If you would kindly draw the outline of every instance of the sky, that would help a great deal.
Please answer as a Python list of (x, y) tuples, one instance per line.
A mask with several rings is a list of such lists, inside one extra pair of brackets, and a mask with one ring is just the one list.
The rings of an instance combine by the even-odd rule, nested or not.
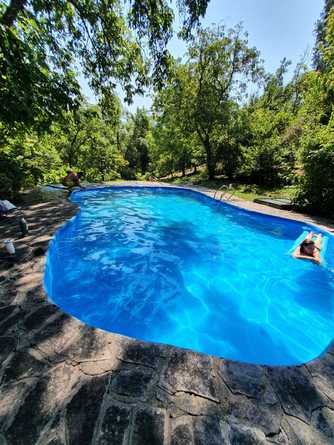
[[(223, 24), (228, 28), (232, 27), (241, 22), (248, 33), (249, 45), (257, 47), (263, 60), (266, 71), (273, 72), (277, 69), (281, 60), (285, 57), (292, 62), (291, 72), (306, 52), (307, 62), (311, 63), (312, 50), (314, 43), (314, 25), (319, 17), (324, 5), (324, 0), (210, 0), (206, 15), (202, 22), (205, 27), (213, 23)], [(173, 56), (182, 57), (185, 52), (186, 46), (177, 37), (173, 37), (168, 47)], [(124, 107), (133, 112), (138, 107), (150, 108), (151, 102), (150, 98), (136, 96), (133, 105)], [(90, 102), (95, 102), (94, 97), (85, 80), (81, 78), (80, 82), (84, 93), (88, 98)]]

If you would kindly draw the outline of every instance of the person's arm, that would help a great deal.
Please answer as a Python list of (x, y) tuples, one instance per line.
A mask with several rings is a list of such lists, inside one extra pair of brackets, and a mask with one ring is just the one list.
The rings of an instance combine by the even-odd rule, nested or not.
[(321, 262), (320, 254), (318, 250), (316, 250), (314, 255), (312, 256), (301, 254), (294, 255), (294, 256), (296, 259), (309, 260), (319, 265)]
[(292, 255), (294, 256), (292, 257), (298, 258), (300, 255), (300, 245), (298, 245)]
[(314, 254), (313, 258), (316, 263), (319, 264), (321, 263), (320, 251), (316, 249), (314, 253)]
[(311, 231), (312, 232), (309, 232), (305, 238), (305, 240), (311, 241), (314, 235), (315, 234)]
[(315, 245), (316, 249), (321, 250), (322, 240), (322, 235), (320, 234), (318, 234), (316, 239), (315, 241)]

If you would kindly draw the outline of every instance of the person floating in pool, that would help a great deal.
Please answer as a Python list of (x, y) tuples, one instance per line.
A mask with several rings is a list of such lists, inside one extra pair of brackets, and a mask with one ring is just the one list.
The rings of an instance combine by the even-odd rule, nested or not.
[(72, 170), (68, 170), (67, 173), (67, 174), (62, 180), (62, 184), (67, 187), (70, 193), (72, 192), (75, 187), (85, 188), (81, 185), (80, 180), (83, 175), (83, 173), (82, 172), (78, 172), (76, 175)]
[(294, 257), (300, 259), (307, 259), (312, 261), (320, 265), (321, 260), (320, 255), (322, 244), (322, 234), (315, 235), (310, 231), (305, 238), (301, 243), (295, 250), (293, 254)]

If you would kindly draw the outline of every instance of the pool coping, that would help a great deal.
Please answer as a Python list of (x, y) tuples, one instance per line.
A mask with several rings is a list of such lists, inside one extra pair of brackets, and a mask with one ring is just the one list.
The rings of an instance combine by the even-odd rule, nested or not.
[[(29, 206), (25, 211), (26, 217), (33, 227), (31, 236), (16, 241), (18, 256), (12, 267), (0, 270), (2, 288), (0, 304), (0, 354), (1, 358), (0, 415), (0, 439), (7, 440), (9, 444), (50, 444), (57, 439), (59, 443), (88, 443), (100, 445), (121, 438), (127, 445), (152, 444), (175, 445), (181, 443), (223, 444), (228, 443), (286, 443), (325, 444), (333, 443), (334, 431), (334, 343), (317, 359), (300, 366), (276, 366), (249, 365), (170, 346), (140, 341), (92, 328), (65, 314), (49, 302), (43, 288), (45, 255), (35, 256), (37, 249), (46, 249), (55, 232), (76, 214), (78, 207), (66, 201)], [(161, 187), (161, 183), (149, 184)]]

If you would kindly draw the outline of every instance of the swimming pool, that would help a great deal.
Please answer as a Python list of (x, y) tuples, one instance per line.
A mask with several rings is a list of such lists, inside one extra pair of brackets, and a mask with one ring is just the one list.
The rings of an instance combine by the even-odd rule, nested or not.
[(44, 280), (45, 288), (51, 300), (66, 312), (94, 327), (148, 341), (165, 343), (249, 363), (280, 365), (298, 364), (309, 361), (323, 352), (332, 340), (334, 331), (334, 241), (331, 235), (328, 244), (325, 266), (318, 266), (308, 261), (296, 260), (287, 253), (302, 231), (315, 229), (305, 224), (251, 212), (220, 202), (194, 191), (160, 187), (111, 187), (81, 191), (72, 194), (72, 200), (80, 205), (80, 212), (57, 232), (49, 247)]

